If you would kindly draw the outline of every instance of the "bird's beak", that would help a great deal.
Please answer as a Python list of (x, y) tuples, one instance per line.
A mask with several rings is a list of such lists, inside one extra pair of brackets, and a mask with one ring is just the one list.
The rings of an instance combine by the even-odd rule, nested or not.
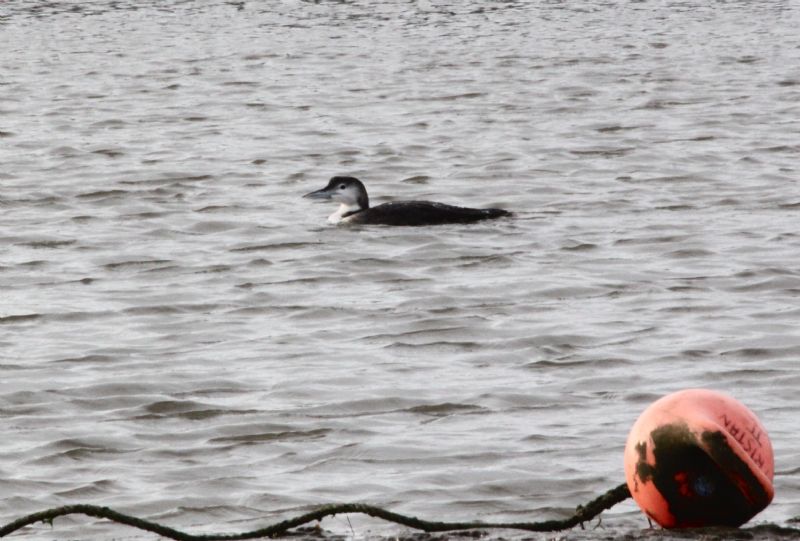
[(331, 199), (332, 195), (332, 192), (328, 191), (327, 188), (324, 188), (319, 190), (308, 193), (304, 195), (303, 194), (303, 198), (316, 199), (322, 200)]

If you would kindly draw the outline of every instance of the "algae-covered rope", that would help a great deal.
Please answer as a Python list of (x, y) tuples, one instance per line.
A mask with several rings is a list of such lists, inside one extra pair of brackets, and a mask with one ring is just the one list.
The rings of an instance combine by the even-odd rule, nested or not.
[(630, 492), (624, 483), (586, 504), (578, 507), (573, 515), (564, 519), (534, 522), (494, 523), (472, 522), (438, 522), (424, 520), (396, 513), (371, 505), (352, 503), (326, 505), (304, 514), (257, 530), (235, 534), (215, 534), (193, 535), (160, 524), (121, 513), (107, 507), (81, 504), (63, 506), (31, 514), (0, 527), (0, 538), (8, 535), (26, 526), (42, 521), (51, 522), (58, 517), (73, 514), (82, 514), (93, 517), (108, 519), (112, 521), (155, 533), (161, 536), (178, 541), (229, 541), (273, 537), (286, 533), (290, 529), (330, 516), (347, 513), (360, 513), (426, 532), (438, 532), (477, 529), (515, 529), (538, 532), (557, 531), (572, 528), (595, 517), (605, 510), (630, 497)]

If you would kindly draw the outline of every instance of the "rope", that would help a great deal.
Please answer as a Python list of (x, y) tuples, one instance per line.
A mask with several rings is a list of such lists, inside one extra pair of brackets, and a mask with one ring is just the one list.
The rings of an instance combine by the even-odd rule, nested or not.
[(326, 505), (302, 515), (256, 530), (235, 534), (215, 534), (193, 535), (150, 521), (125, 514), (106, 507), (84, 504), (62, 506), (27, 515), (0, 527), (0, 537), (6, 536), (26, 526), (42, 521), (52, 523), (55, 518), (72, 514), (79, 514), (105, 519), (155, 533), (163, 537), (179, 541), (229, 541), (276, 537), (295, 527), (333, 515), (347, 513), (360, 513), (426, 532), (438, 532), (475, 529), (515, 529), (536, 532), (560, 531), (571, 528), (589, 520), (631, 496), (626, 484), (621, 484), (586, 504), (578, 507), (573, 515), (564, 519), (535, 522), (494, 523), (474, 522), (440, 522), (424, 520), (392, 512), (372, 505), (352, 503)]

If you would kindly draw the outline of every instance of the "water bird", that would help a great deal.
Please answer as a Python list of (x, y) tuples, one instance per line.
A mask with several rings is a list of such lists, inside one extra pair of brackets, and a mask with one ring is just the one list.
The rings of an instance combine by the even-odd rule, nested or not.
[(408, 201), (390, 202), (370, 207), (366, 188), (362, 182), (356, 178), (347, 176), (333, 176), (326, 187), (306, 194), (302, 197), (320, 200), (330, 200), (340, 203), (339, 209), (327, 218), (331, 224), (370, 224), (400, 226), (417, 226), (447, 224), (463, 224), (512, 215), (511, 211), (495, 208), (480, 209), (455, 206), (437, 202), (423, 201)]

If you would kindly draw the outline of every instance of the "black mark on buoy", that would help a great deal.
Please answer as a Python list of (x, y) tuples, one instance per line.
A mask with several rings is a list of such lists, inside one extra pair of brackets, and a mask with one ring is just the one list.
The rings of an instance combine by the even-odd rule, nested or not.
[(647, 462), (647, 442), (640, 442), (635, 445), (635, 447), (638, 457), (636, 465), (636, 474), (634, 477), (634, 488), (633, 492), (638, 492), (639, 485), (638, 480), (641, 479), (645, 482), (651, 478), (653, 468)]
[(722, 420), (726, 428), (730, 434), (742, 447), (749, 456), (763, 469), (765, 462), (762, 452), (762, 447), (761, 438), (763, 433), (755, 423), (749, 428), (742, 428), (733, 420), (729, 418), (726, 414), (722, 414)]
[[(656, 462), (652, 465), (646, 462), (646, 443), (641, 443), (636, 447), (639, 457), (636, 467), (637, 477), (643, 482), (652, 481), (669, 506), (669, 511), (675, 518), (677, 527), (724, 526), (740, 526), (769, 504), (769, 499), (758, 481), (749, 469), (729, 446), (723, 433), (708, 431), (701, 435), (704, 447), (685, 423), (675, 423), (662, 426), (652, 431), (650, 435), (654, 443), (653, 454)], [(757, 488), (757, 501), (752, 501), (751, 489)]]
[(738, 486), (742, 496), (750, 502), (749, 506), (756, 509), (751, 516), (763, 509), (770, 503), (771, 497), (764, 488), (762, 484), (749, 465), (741, 459), (729, 445), (725, 435), (718, 431), (706, 431), (701, 436), (706, 448), (710, 451), (711, 457), (721, 470), (727, 473), (727, 477)]

